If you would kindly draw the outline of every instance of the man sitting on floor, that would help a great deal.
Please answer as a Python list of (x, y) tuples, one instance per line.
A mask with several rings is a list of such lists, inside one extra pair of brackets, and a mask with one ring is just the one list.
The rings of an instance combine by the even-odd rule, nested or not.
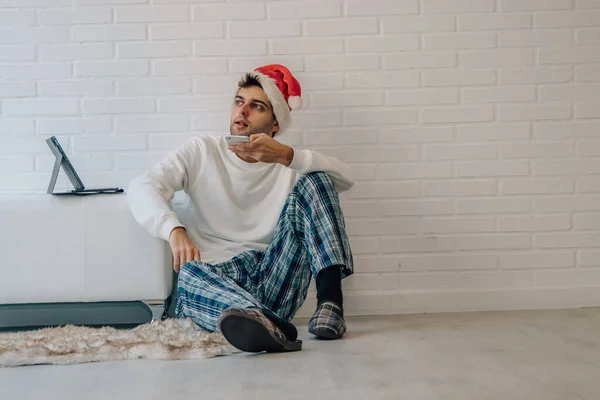
[[(272, 138), (287, 128), (290, 122), (290, 110), (301, 106), (301, 85), (283, 65), (266, 65), (244, 75), (240, 80), (231, 113), (230, 134), (250, 137), (250, 142), (228, 146), (224, 137), (208, 136), (194, 137), (170, 153), (159, 163), (131, 182), (128, 191), (128, 200), (133, 217), (153, 236), (169, 241), (174, 257), (174, 270), (179, 272), (176, 314), (177, 318), (188, 318), (207, 331), (220, 331), (231, 344), (241, 350), (251, 352), (300, 350), (302, 345), (295, 327), (290, 322), (306, 298), (311, 276), (316, 279), (318, 306), (309, 323), (309, 332), (320, 338), (340, 339), (347, 329), (343, 316), (341, 280), (353, 273), (353, 260), (338, 195), (355, 185), (349, 168), (338, 160), (313, 151), (296, 149), (284, 145)], [(190, 198), (190, 220), (182, 223), (169, 205), (175, 193), (184, 190)]]

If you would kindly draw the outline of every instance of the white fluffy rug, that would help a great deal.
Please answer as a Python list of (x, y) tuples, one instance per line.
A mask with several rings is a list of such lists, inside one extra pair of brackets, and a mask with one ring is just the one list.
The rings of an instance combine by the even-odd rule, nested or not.
[(153, 359), (176, 360), (206, 358), (231, 354), (237, 351), (218, 333), (209, 333), (201, 329), (190, 320), (173, 318), (141, 325), (131, 330), (119, 330), (111, 327), (93, 328), (70, 325), (33, 331), (5, 333), (0, 334), (0, 367), (9, 367), (40, 364), (72, 364), (92, 362), (137, 359)]

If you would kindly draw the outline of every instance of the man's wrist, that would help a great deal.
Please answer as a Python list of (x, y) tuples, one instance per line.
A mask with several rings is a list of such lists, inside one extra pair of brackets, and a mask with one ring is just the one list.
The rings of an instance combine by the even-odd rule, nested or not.
[(174, 233), (178, 231), (179, 231), (183, 230), (185, 233), (186, 229), (186, 228), (182, 226), (177, 226), (175, 227), (171, 230), (171, 231), (169, 235), (169, 237)]
[(287, 167), (292, 163), (294, 155), (294, 151), (292, 147), (290, 147), (286, 146), (283, 158), (281, 163)]

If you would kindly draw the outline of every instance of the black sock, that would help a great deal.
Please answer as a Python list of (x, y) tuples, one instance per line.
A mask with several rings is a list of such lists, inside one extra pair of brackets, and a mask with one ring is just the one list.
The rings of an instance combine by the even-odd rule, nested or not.
[(342, 266), (338, 265), (326, 268), (320, 271), (317, 276), (316, 281), (317, 296), (318, 302), (327, 301), (333, 301), (341, 306), (343, 302), (343, 299), (341, 283), (342, 278), (341, 271)]

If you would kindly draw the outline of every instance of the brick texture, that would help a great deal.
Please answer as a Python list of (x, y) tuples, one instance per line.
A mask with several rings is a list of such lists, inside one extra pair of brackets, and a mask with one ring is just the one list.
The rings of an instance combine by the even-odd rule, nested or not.
[[(356, 275), (345, 284), (349, 313), (387, 313), (414, 307), (402, 304), (403, 293), (418, 290), (428, 294), (469, 290), (486, 298), (489, 292), (532, 289), (528, 299), (537, 299), (540, 288), (600, 285), (596, 270), (600, 265), (600, 2), (595, 0), (306, 0), (291, 1), (89, 0), (4, 0), (0, 8), (0, 193), (45, 192), (52, 160), (43, 139), (55, 134), (73, 156), (72, 161), (88, 185), (103, 179), (120, 185), (158, 161), (164, 154), (194, 135), (226, 133), (232, 96), (240, 74), (265, 63), (284, 63), (296, 74), (303, 87), (305, 108), (294, 112), (292, 129), (285, 139), (289, 143), (341, 159), (349, 165), (358, 181), (353, 190), (340, 196), (356, 260)], [(544, 306), (543, 300), (531, 301), (531, 306)]]

